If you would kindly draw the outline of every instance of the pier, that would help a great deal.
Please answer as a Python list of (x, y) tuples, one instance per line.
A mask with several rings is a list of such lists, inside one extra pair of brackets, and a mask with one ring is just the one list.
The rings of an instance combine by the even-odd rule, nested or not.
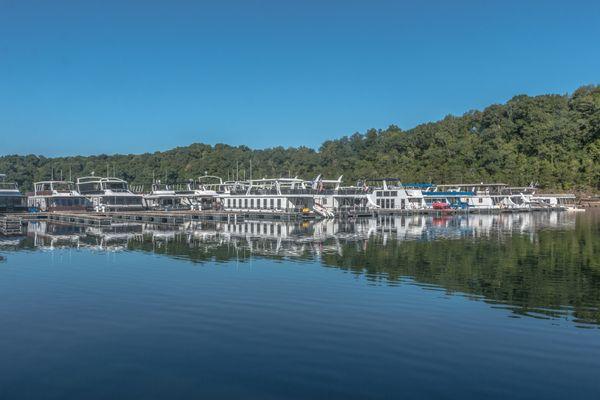
[[(21, 233), (21, 226), (30, 221), (45, 220), (83, 226), (109, 226), (115, 223), (144, 223), (162, 225), (176, 225), (194, 221), (209, 221), (233, 223), (240, 223), (248, 220), (293, 221), (312, 219), (326, 219), (318, 214), (305, 214), (297, 212), (284, 212), (280, 211), (266, 212), (237, 211), (193, 210), (163, 211), (147, 211), (91, 212), (65, 212), (8, 213), (0, 216), (0, 235), (17, 235)], [(488, 214), (551, 211), (563, 210), (563, 208), (551, 207), (538, 207), (527, 209), (491, 209), (487, 210), (477, 209), (446, 209), (442, 210), (428, 209), (417, 209), (413, 210), (401, 209), (361, 209), (340, 211), (333, 219), (350, 219), (402, 215), (431, 215), (436, 216), (468, 214)]]
[(0, 218), (0, 234), (7, 236), (21, 235), (21, 229), (22, 223), (20, 218), (12, 216), (4, 216)]

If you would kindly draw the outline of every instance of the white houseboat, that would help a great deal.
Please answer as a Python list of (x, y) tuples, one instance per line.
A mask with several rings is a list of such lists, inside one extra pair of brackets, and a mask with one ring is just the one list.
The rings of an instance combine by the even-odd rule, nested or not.
[(0, 212), (19, 212), (27, 210), (27, 206), (26, 197), (20, 192), (16, 183), (6, 181), (6, 175), (0, 173)]
[(185, 209), (189, 210), (191, 207), (188, 199), (193, 195), (193, 191), (187, 186), (185, 191), (180, 188), (176, 190), (180, 185), (174, 184), (170, 185), (161, 183), (160, 181), (157, 181), (152, 184), (151, 192), (143, 195), (145, 208), (156, 210), (170, 210)]
[(531, 201), (539, 207), (544, 208), (551, 208), (562, 209), (570, 211), (581, 211), (585, 209), (578, 207), (577, 202), (576, 196), (573, 194), (537, 194), (533, 195)]
[(374, 186), (368, 192), (369, 204), (375, 204), (377, 209), (393, 211), (396, 210), (419, 210), (427, 207), (421, 188), (402, 184), (398, 178), (385, 178), (383, 179), (371, 179), (365, 182), (365, 184)]
[(49, 181), (35, 182), (33, 195), (28, 197), (28, 206), (36, 209), (40, 211), (84, 211), (92, 209), (92, 202), (83, 196), (76, 190), (73, 182), (69, 181), (61, 181), (51, 180)]
[(110, 211), (131, 211), (144, 209), (143, 199), (142, 195), (132, 193), (129, 189), (127, 182), (121, 179), (113, 177), (101, 177), (91, 176), (89, 177), (82, 177), (77, 179), (77, 190), (92, 202), (92, 206), (94, 210), (103, 212)]
[(219, 193), (225, 193), (229, 191), (228, 185), (224, 184), (221, 177), (205, 175), (198, 178), (197, 181), (188, 183), (187, 194), (185, 201), (193, 210), (209, 210), (219, 208)]
[(309, 188), (303, 180), (296, 178), (284, 178), (268, 179), (264, 178), (242, 182), (230, 183), (227, 191), (218, 194), (222, 208), (227, 211), (245, 211), (257, 213), (271, 213), (269, 214), (292, 212), (301, 213), (307, 216), (314, 215), (314, 191)]
[[(501, 183), (478, 183), (480, 184), (470, 183), (464, 184), (446, 184), (436, 185), (432, 191), (447, 194), (450, 198), (453, 192), (461, 194), (460, 196), (455, 196), (457, 200), (456, 204), (460, 204), (460, 208), (467, 208), (470, 210), (478, 210), (482, 211), (489, 210), (497, 210), (504, 207), (508, 207), (506, 200), (507, 196), (503, 191), (508, 185)], [(427, 195), (431, 197), (436, 195)]]

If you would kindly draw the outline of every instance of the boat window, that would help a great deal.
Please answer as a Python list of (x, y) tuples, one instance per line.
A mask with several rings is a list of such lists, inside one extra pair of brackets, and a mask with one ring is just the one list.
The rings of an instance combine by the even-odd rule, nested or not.
[(398, 192), (396, 191), (391, 191), (390, 194), (391, 192), (391, 196), (396, 197)]
[(101, 191), (100, 184), (97, 182), (92, 182), (88, 183), (82, 183), (78, 185), (79, 191), (82, 193), (88, 193), (97, 192)]
[(111, 190), (127, 190), (127, 184), (124, 182), (104, 182), (104, 189)]
[(277, 208), (280, 209), (281, 209), (281, 199), (277, 199)]

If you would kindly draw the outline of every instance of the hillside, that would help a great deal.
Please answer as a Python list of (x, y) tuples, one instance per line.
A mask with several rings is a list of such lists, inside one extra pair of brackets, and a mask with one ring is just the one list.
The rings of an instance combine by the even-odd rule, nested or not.
[(482, 181), (500, 181), (515, 185), (525, 185), (534, 182), (547, 189), (567, 189), (600, 190), (600, 85), (580, 87), (571, 95), (516, 96), (505, 104), (488, 106), (484, 111), (470, 111), (459, 117), (449, 116), (440, 121), (424, 124), (405, 131), (393, 125), (384, 130), (371, 130), (334, 140), (325, 141), (317, 151), (306, 147), (288, 148), (277, 147), (263, 150), (253, 150), (245, 146), (192, 144), (167, 151), (137, 155), (105, 155), (50, 158), (32, 155), (12, 155), (0, 157), (0, 171), (26, 189), (30, 189), (33, 181), (50, 178), (51, 172), (67, 177), (70, 169), (74, 177), (95, 173), (105, 175), (107, 168), (130, 182), (148, 184), (154, 175), (170, 181), (181, 181), (196, 177), (206, 172), (226, 177), (238, 168), (240, 177), (249, 177), (251, 159), (253, 177), (297, 175), (309, 179), (321, 173), (330, 178), (343, 174), (347, 185), (363, 177), (399, 176), (403, 181), (451, 182)]

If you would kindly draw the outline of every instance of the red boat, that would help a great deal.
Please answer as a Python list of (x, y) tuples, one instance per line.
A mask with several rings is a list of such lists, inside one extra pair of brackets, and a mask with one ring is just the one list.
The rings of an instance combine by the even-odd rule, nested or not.
[(451, 208), (449, 203), (443, 202), (434, 202), (432, 205), (433, 209), (438, 210), (448, 210)]

